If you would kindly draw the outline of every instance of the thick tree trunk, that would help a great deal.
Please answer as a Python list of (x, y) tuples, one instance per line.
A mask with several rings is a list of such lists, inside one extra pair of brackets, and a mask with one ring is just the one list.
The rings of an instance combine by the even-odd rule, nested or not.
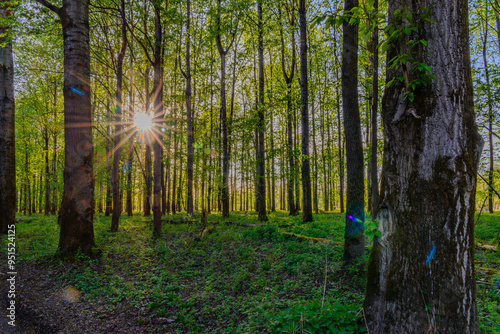
[(116, 73), (116, 83), (117, 81), (116, 94), (115, 123), (114, 146), (112, 177), (113, 209), (111, 227), (111, 232), (117, 232), (118, 230), (119, 220), (121, 212), (120, 185), (120, 171), (121, 149), (122, 144), (121, 142), (121, 134), (122, 112), (123, 108), (122, 101), (123, 65), (127, 44), (125, 9), (125, 0), (121, 0), (120, 12), (121, 18), (121, 33), (122, 43), (120, 52), (118, 55)]
[[(0, 234), (6, 234), (9, 229), (9, 226), (15, 224), (16, 202), (16, 183), (15, 150), (15, 105), (13, 79), (13, 74), (14, 70), (10, 29), (6, 26), (0, 26), (0, 66), (0, 85), (2, 88), (0, 91), (0, 190), (0, 226)], [(2, 0), (0, 10), (0, 18), (5, 19), (13, 14), (6, 5), (8, 1)]]
[(308, 99), (308, 84), (307, 61), (307, 30), (306, 11), (305, 0), (300, 0), (299, 5), (299, 19), (300, 41), (300, 77), (301, 99), (301, 126), (302, 134), (301, 138), (302, 164), (302, 188), (303, 192), (302, 196), (302, 222), (309, 222), (313, 221), (312, 212), (311, 185), (310, 166), (309, 143), (309, 122)]
[[(421, 46), (414, 55), (415, 59), (431, 67), (436, 78), (428, 87), (416, 88), (413, 114), (407, 110), (407, 102), (402, 99), (404, 85), (398, 82), (385, 91), (382, 107), (385, 141), (383, 168), (378, 218), (381, 237), (376, 238), (368, 265), (368, 282), (364, 309), (370, 333), (479, 333), (475, 293), (474, 256), (474, 225), (476, 174), (483, 143), (475, 123), (469, 50), (468, 9), (466, 0), (433, 1), (431, 17), (434, 23), (419, 23), (418, 38), (428, 41), (427, 47)], [(389, 16), (391, 20), (395, 10), (417, 12), (416, 2), (409, 0), (389, 1)], [(401, 69), (389, 69), (385, 80), (401, 75)], [(386, 59), (392, 59), (397, 53), (392, 46)], [(420, 1), (420, 6), (430, 8), (431, 0)], [(400, 45), (405, 45), (411, 35), (400, 40)], [(399, 108), (403, 115), (395, 116)]]
[[(378, 55), (378, 23), (376, 23), (372, 34), (372, 40), (371, 42), (373, 50), (372, 59), (373, 76), (372, 83), (371, 110), (371, 155), (370, 159), (371, 173), (371, 199), (372, 215), (376, 214), (379, 199), (378, 184), (377, 150), (377, 144), (378, 140), (377, 135), (378, 128), (377, 124), (378, 110), (378, 62), (379, 64)], [(378, 0), (374, 0), (375, 13), (378, 13)]]
[(259, 221), (267, 221), (266, 202), (265, 162), (265, 156), (264, 133), (265, 129), (264, 90), (264, 56), (263, 35), (262, 0), (257, 0), (258, 14), (258, 69), (259, 73), (258, 82), (258, 90), (257, 131), (256, 174), (256, 204), (258, 212), (258, 217)]
[[(358, 66), (358, 24), (350, 24), (347, 19), (343, 23), (342, 79), (342, 93), (344, 126), (346, 145), (347, 193), (346, 208), (346, 223), (344, 239), (345, 240), (343, 260), (345, 265), (349, 265), (357, 261), (363, 262), (365, 253), (363, 232), (364, 228), (364, 177), (363, 154), (360, 121), (358, 98), (358, 82), (357, 78)], [(346, 0), (344, 10), (346, 13), (353, 8), (358, 6), (358, 0)]]
[(59, 243), (59, 250), (62, 254), (73, 253), (80, 249), (86, 254), (91, 254), (91, 250), (95, 243), (93, 229), (94, 195), (93, 169), (92, 160), (93, 156), (91, 107), (90, 100), (90, 62), (88, 0), (64, 0), (61, 9), (45, 0), (36, 0), (58, 14), (62, 22), (64, 45), (64, 82), (65, 146), (64, 188), (59, 219), (61, 225)]

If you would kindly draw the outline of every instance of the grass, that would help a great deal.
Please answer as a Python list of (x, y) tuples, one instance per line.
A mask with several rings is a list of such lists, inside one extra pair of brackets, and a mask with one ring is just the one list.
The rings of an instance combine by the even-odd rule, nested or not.
[[(316, 244), (299, 241), (278, 231), (285, 231), (307, 236), (343, 241), (343, 216), (337, 213), (314, 215), (314, 223), (302, 224), (299, 217), (290, 217), (284, 212), (270, 213), (268, 225), (254, 228), (221, 224), (215, 226), (215, 230), (200, 241), (195, 241), (202, 227), (197, 224), (163, 224), (163, 237), (153, 242), (151, 219), (137, 215), (121, 218), (119, 233), (109, 233), (110, 218), (97, 213), (94, 224), (96, 241), (105, 250), (99, 259), (91, 259), (79, 254), (80, 266), (67, 266), (53, 256), (57, 246), (59, 230), (54, 218), (35, 215), (31, 218), (18, 216), (23, 222), (16, 225), (18, 260), (25, 262), (45, 263), (56, 271), (61, 286), (72, 285), (82, 292), (82, 302), (100, 301), (103, 305), (98, 316), (102, 318), (112, 316), (117, 304), (125, 302), (142, 310), (135, 321), (140, 324), (155, 318), (166, 318), (168, 322), (155, 328), (156, 332), (164, 332), (168, 329), (180, 333), (293, 333), (300, 329), (314, 333), (365, 333), (361, 310), (364, 295), (365, 273), (355, 274), (347, 280), (336, 276), (342, 257), (342, 246), (334, 244)], [(477, 294), (481, 328), (484, 333), (500, 333), (500, 314), (498, 303), (500, 298), (494, 285), (494, 278), (485, 279), (478, 276)], [(492, 243), (499, 228), (500, 214), (483, 214), (476, 228), (476, 237), (484, 243)], [(500, 253), (476, 251), (477, 265), (492, 268), (500, 268)], [(208, 221), (235, 221), (258, 224), (256, 215), (235, 214), (225, 219), (218, 215), (209, 215)], [(173, 220), (188, 219), (182, 213), (164, 218)], [(325, 285), (325, 269), (328, 277)]]

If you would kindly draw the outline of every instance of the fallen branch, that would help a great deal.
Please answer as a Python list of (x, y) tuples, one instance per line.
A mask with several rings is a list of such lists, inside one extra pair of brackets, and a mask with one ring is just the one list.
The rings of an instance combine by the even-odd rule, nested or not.
[(293, 233), (287, 232), (279, 232), (282, 234), (292, 236), (300, 240), (313, 241), (313, 242), (324, 243), (324, 244), (329, 243), (338, 243), (332, 240), (321, 238), (310, 237)]
[(478, 242), (476, 243), (476, 247), (486, 251), (497, 252), (497, 247), (493, 245), (482, 244)]
[(500, 274), (500, 270), (490, 268), (482, 267), (475, 267), (476, 271), (484, 275), (490, 276), (494, 276)]
[[(207, 224), (218, 225), (216, 224), (234, 225), (248, 227), (264, 227), (269, 225), (261, 224), (254, 224), (238, 222), (217, 222), (213, 221), (211, 222), (207, 222)], [(169, 224), (200, 224), (203, 222), (199, 221), (186, 221), (164, 220), (161, 222)]]

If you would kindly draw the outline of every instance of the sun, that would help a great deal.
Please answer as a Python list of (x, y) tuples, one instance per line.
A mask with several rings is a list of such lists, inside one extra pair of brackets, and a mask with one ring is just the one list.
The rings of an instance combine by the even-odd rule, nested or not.
[(134, 124), (139, 130), (143, 131), (147, 131), (151, 129), (153, 125), (153, 124), (151, 116), (143, 112), (136, 112), (134, 118)]

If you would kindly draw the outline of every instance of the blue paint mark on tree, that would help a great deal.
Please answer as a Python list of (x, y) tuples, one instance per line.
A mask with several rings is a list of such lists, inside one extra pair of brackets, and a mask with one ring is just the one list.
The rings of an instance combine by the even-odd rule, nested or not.
[(84, 92), (74, 87), (71, 87), (71, 90), (76, 93), (83, 96), (86, 95)]
[(426, 265), (430, 264), (430, 263), (432, 260), (435, 254), (436, 249), (436, 245), (433, 245), (430, 251), (429, 252), (429, 253), (425, 262)]

